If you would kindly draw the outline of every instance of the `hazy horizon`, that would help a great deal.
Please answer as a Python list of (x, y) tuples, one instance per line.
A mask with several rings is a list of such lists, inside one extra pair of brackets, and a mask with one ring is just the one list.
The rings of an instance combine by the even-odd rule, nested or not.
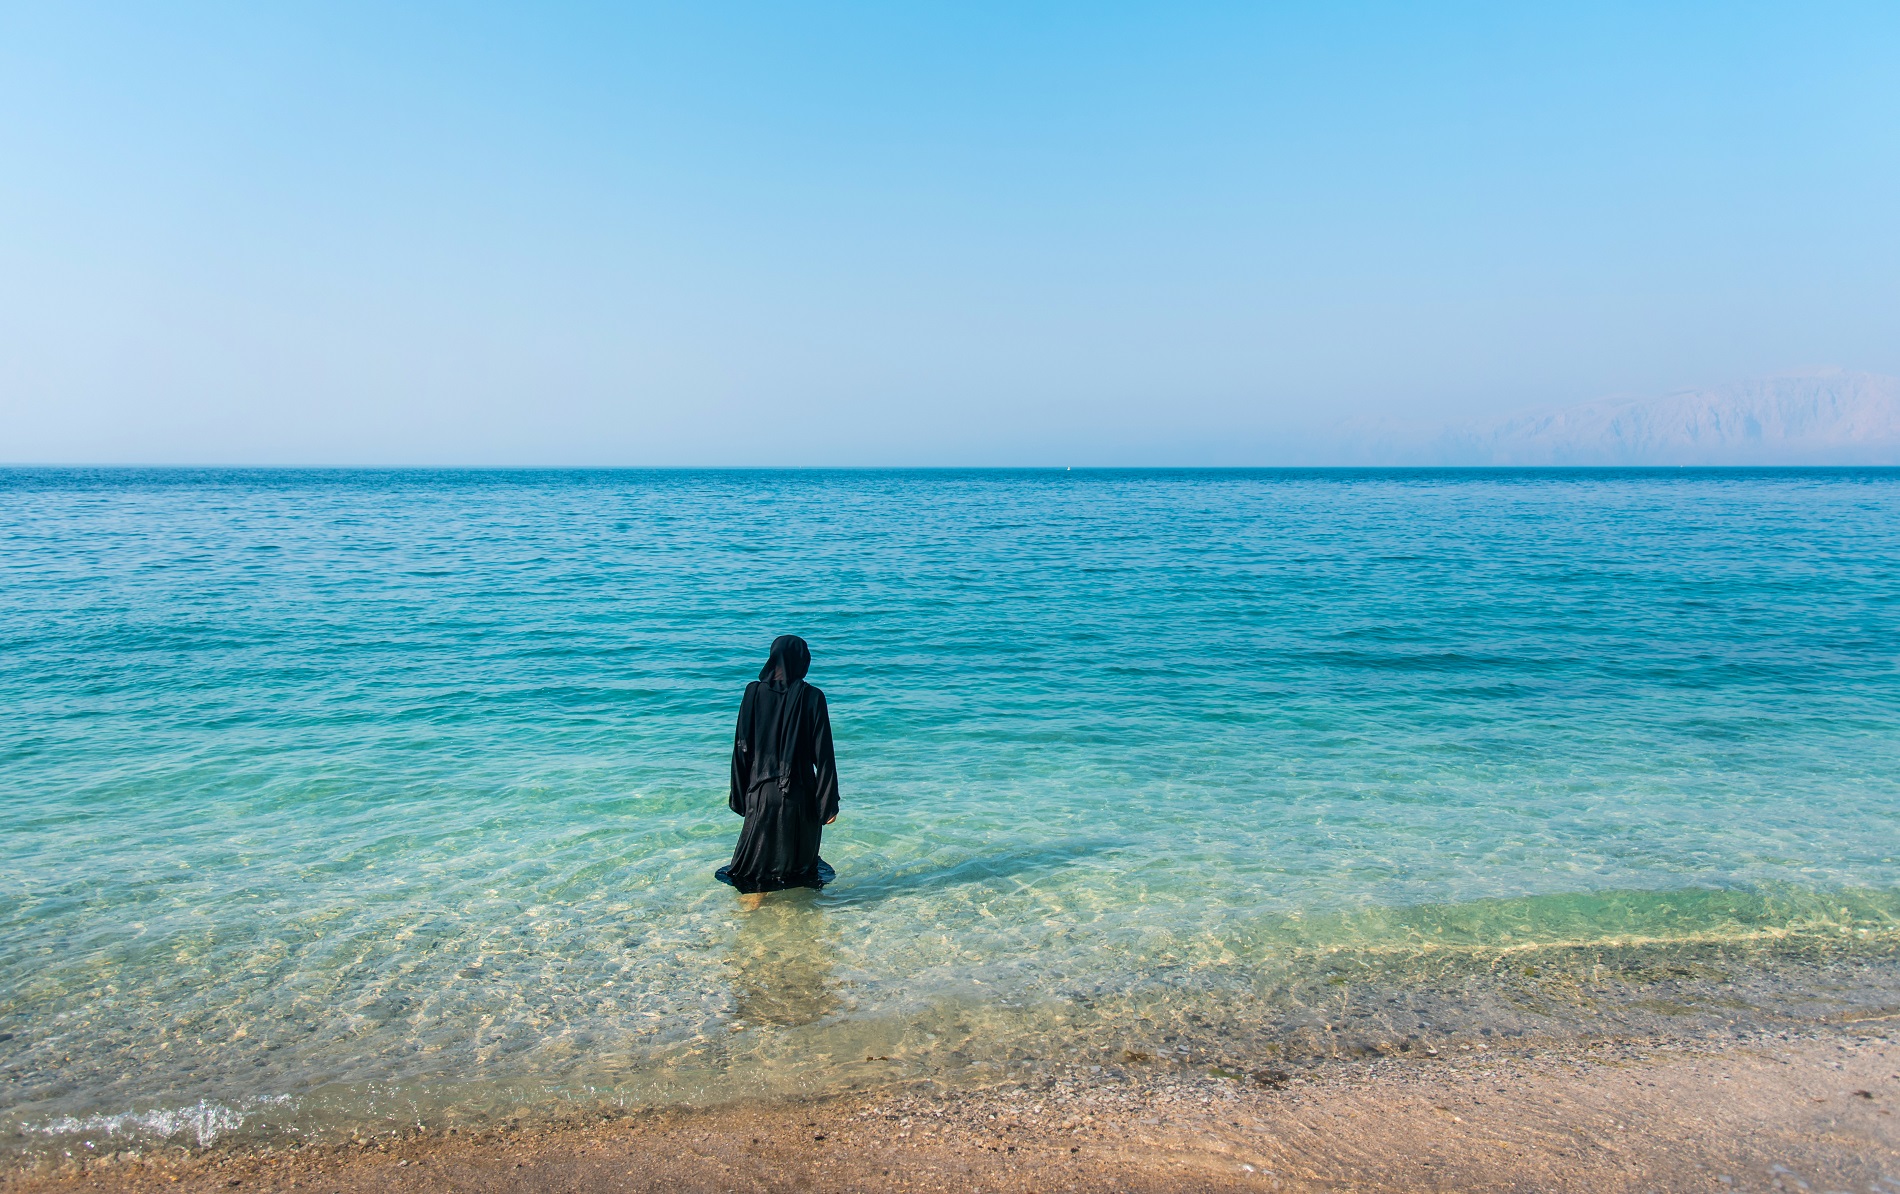
[(1533, 12), (1482, 3), (1433, 13), (1370, 3), (1305, 14), (1210, 5), (618, 8), (183, 5), (158, 14), (84, 4), (0, 13), (0, 459), (15, 464), (518, 466), (1265, 466), (1322, 463), (1346, 426), (1472, 427), (1624, 397), (1657, 400), (1831, 366), (1857, 375), (1900, 376), (1900, 10), (1874, 4), (1736, 9), (1704, 4)]

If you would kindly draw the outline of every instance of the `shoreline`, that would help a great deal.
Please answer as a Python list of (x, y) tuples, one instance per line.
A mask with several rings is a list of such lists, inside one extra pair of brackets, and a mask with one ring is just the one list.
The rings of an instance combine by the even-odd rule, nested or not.
[(1435, 1058), (1348, 1059), (1295, 1070), (1232, 1071), (1132, 1063), (1116, 1072), (1080, 1066), (972, 1090), (916, 1081), (846, 1094), (694, 1109), (668, 1108), (522, 1130), (430, 1131), (303, 1147), (237, 1143), (195, 1151), (160, 1147), (85, 1163), (44, 1161), (0, 1175), (6, 1194), (64, 1191), (131, 1194), (160, 1190), (443, 1191), (831, 1189), (896, 1190), (1653, 1190), (1900, 1190), (1900, 1016), (1889, 1015), (1735, 1041), (1588, 1041), (1508, 1053), (1462, 1052)]

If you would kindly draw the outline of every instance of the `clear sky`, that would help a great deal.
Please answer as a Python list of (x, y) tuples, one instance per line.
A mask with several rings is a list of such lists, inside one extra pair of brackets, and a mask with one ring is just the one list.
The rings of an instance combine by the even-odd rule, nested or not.
[(1900, 3), (1307, 4), (1081, 3), (690, 4), (0, 3), (0, 460), (64, 462), (746, 464), (1278, 463), (1315, 427), (1356, 415), (1446, 418), (1728, 381), (1817, 364), (1900, 374)]

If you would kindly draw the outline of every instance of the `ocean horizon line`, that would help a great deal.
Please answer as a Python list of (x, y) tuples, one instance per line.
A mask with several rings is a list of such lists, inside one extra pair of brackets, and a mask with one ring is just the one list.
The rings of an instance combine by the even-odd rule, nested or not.
[(746, 473), (773, 474), (1049, 474), (1073, 472), (1094, 474), (1367, 475), (1371, 474), (1572, 475), (1583, 476), (1709, 474), (1749, 475), (1803, 473), (1824, 474), (1900, 474), (1900, 465), (1852, 463), (1656, 464), (1535, 465), (1306, 464), (1298, 465), (1133, 465), (825, 464), (803, 465), (718, 464), (406, 464), (0, 463), (0, 473), (64, 473), (407, 474)]

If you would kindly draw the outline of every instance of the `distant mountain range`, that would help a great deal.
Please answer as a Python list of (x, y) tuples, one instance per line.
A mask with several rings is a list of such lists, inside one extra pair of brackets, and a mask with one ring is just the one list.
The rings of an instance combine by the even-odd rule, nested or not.
[(1714, 389), (1678, 393), (1652, 399), (1605, 399), (1571, 407), (1456, 425), (1436, 431), (1362, 427), (1348, 430), (1354, 456), (1420, 464), (1541, 466), (1672, 465), (1900, 465), (1900, 377), (1834, 370), (1770, 376)]

